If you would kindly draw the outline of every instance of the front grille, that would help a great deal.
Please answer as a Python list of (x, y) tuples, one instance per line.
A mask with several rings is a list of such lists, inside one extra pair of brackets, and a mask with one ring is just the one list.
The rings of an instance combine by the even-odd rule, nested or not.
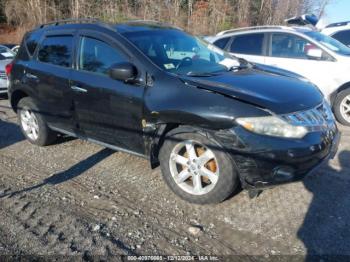
[(312, 109), (304, 111), (297, 112), (289, 114), (284, 115), (280, 116), (289, 123), (296, 126), (305, 126), (311, 131), (323, 130), (328, 129), (335, 129), (335, 120), (331, 108), (327, 102), (323, 102), (322, 104)]
[(7, 80), (8, 79), (6, 74), (5, 71), (0, 71), (0, 79)]

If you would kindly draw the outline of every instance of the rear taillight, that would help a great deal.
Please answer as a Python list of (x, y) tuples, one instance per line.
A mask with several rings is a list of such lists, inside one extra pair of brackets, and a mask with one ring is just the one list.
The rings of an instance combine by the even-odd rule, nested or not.
[(13, 67), (13, 63), (9, 63), (11, 64), (7, 64), (5, 67), (5, 72), (8, 77), (11, 73)]

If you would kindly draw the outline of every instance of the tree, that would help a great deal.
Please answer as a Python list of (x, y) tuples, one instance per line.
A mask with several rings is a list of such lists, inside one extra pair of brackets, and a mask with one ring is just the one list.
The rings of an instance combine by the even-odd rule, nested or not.
[(48, 21), (67, 18), (94, 17), (110, 22), (118, 22), (130, 19), (150, 19), (169, 23), (186, 29), (197, 34), (213, 34), (219, 31), (234, 27), (238, 27), (254, 25), (277, 24), (283, 24), (286, 18), (300, 14), (305, 11), (310, 12), (314, 12), (320, 16), (324, 13), (325, 8), (330, 0), (0, 0), (2, 13), (5, 15), (7, 23), (29, 29), (37, 25)]

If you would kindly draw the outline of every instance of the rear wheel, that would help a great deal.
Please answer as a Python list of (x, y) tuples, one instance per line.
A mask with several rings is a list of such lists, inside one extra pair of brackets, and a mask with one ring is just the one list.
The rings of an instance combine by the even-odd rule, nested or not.
[(344, 125), (350, 126), (350, 88), (339, 93), (336, 98), (334, 105), (334, 113), (338, 121)]
[(28, 140), (32, 143), (36, 145), (43, 146), (48, 145), (52, 143), (57, 139), (57, 135), (54, 131), (50, 130), (45, 121), (34, 101), (30, 97), (25, 97), (18, 102), (17, 109), (17, 114), (19, 122), (22, 132)]
[(199, 133), (180, 133), (168, 135), (160, 152), (160, 160), (163, 177), (168, 185), (177, 195), (186, 200), (193, 203), (203, 204), (216, 203), (223, 201), (232, 194), (238, 185), (237, 173), (236, 173), (231, 160), (227, 154), (220, 145), (213, 140)]

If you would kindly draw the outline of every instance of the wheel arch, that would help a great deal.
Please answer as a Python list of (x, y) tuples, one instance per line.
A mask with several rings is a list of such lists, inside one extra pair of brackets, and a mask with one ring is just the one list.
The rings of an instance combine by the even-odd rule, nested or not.
[(182, 123), (166, 123), (159, 125), (149, 144), (148, 149), (150, 158), (151, 168), (155, 168), (159, 166), (159, 153), (162, 146), (165, 140), (166, 136), (172, 135), (173, 134), (184, 133), (197, 132), (202, 134), (206, 136), (212, 136), (210, 130), (205, 131), (207, 130), (205, 128), (196, 126), (190, 126), (186, 124)]
[(14, 111), (15, 112), (17, 112), (17, 106), (20, 100), (24, 98), (25, 97), (29, 97), (29, 94), (26, 92), (22, 90), (15, 90), (11, 95), (10, 99), (10, 103), (12, 108)]
[(151, 168), (155, 168), (159, 166), (159, 152), (165, 140), (165, 137), (173, 133), (182, 133), (195, 132), (199, 132), (203, 130), (199, 127), (190, 126), (183, 123), (163, 123), (165, 124), (160, 124), (151, 138), (149, 142), (148, 149), (150, 158)]
[(159, 166), (159, 160), (158, 158), (160, 149), (164, 142), (166, 135), (173, 130), (177, 128), (182, 125), (179, 123), (162, 123), (164, 124), (159, 124), (154, 133), (148, 142), (148, 146), (147, 144), (146, 147), (149, 153), (149, 155), (151, 167), (153, 169)]
[(330, 102), (332, 106), (333, 108), (333, 106), (338, 94), (347, 89), (350, 89), (350, 82), (348, 82), (342, 85), (330, 95)]

